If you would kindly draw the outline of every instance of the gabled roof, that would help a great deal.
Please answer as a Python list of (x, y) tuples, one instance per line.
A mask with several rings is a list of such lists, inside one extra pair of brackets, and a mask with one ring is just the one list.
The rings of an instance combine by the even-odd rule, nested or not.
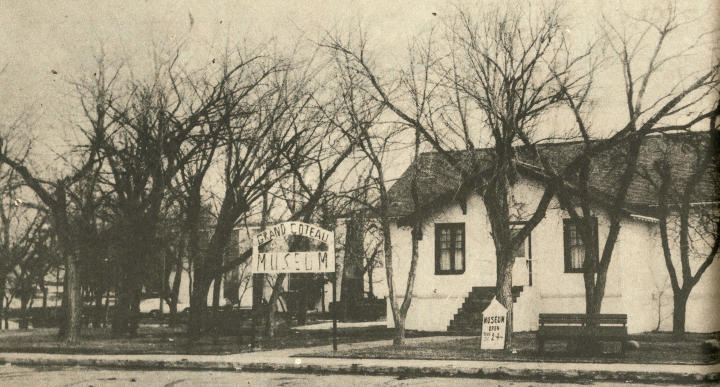
[[(682, 132), (684, 133), (659, 135), (645, 137), (641, 146), (637, 172), (628, 191), (626, 208), (640, 214), (648, 214), (651, 207), (657, 203), (657, 192), (651, 181), (660, 181), (652, 166), (655, 161), (666, 158), (670, 164), (675, 182), (680, 186), (690, 175), (696, 160), (698, 144), (705, 143), (709, 140), (708, 132)], [(406, 217), (416, 212), (414, 208), (410, 192), (412, 177), (416, 170), (420, 172), (417, 178), (418, 183), (419, 213), (435, 208), (465, 197), (460, 174), (441, 154), (435, 152), (421, 153), (415, 164), (410, 166), (389, 190), (391, 217)], [(600, 154), (592, 160), (590, 175), (590, 187), (596, 199), (611, 201), (617, 189), (619, 180), (624, 168), (623, 146)], [(578, 155), (583, 145), (579, 141), (537, 145), (538, 151), (551, 162), (556, 169), (560, 170)], [(693, 198), (693, 202), (712, 202), (720, 200), (720, 175), (717, 168), (710, 168), (703, 180), (699, 185)], [(539, 179), (539, 162), (520, 147), (515, 149), (519, 172), (528, 178)], [(477, 149), (475, 155), (481, 163), (488, 165), (492, 152), (488, 149)], [(460, 161), (469, 165), (470, 151), (458, 151), (454, 153)]]

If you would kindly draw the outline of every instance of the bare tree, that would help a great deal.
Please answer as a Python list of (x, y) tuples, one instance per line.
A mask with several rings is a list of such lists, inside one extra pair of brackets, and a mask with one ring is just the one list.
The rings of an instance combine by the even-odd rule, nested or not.
[(191, 334), (199, 334), (202, 324), (200, 318), (205, 309), (210, 285), (214, 280), (218, 289), (224, 267), (237, 265), (245, 261), (249, 256), (241, 256), (229, 263), (224, 263), (222, 258), (232, 231), (239, 219), (244, 215), (269, 191), (290, 172), (290, 165), (302, 165), (300, 158), (305, 157), (303, 146), (307, 138), (314, 138), (316, 125), (307, 125), (306, 115), (312, 101), (312, 91), (308, 86), (314, 75), (304, 63), (291, 63), (288, 59), (276, 58), (259, 58), (257, 66), (245, 72), (239, 72), (231, 93), (227, 93), (219, 107), (216, 124), (222, 139), (223, 179), (224, 186), (216, 224), (212, 232), (206, 252), (198, 257), (193, 253), (194, 270), (193, 293), (191, 300), (191, 318), (189, 327)]
[[(660, 236), (665, 264), (668, 273), (673, 294), (673, 334), (678, 338), (682, 338), (685, 332), (686, 308), (690, 294), (717, 255), (720, 244), (719, 230), (720, 212), (716, 203), (708, 203), (702, 199), (715, 193), (720, 182), (717, 175), (718, 165), (718, 152), (720, 148), (720, 134), (717, 119), (720, 107), (710, 119), (710, 131), (683, 135), (676, 135), (667, 139), (670, 144), (654, 163), (653, 167), (644, 174), (648, 182), (656, 189)], [(683, 160), (681, 165), (678, 161), (678, 153), (695, 156)], [(685, 174), (679, 171), (690, 171)]]
[[(21, 196), (22, 179), (17, 175), (13, 169), (0, 162), (0, 325), (5, 315), (5, 300), (8, 277), (18, 261), (18, 255), (25, 255), (30, 247), (29, 235), (31, 228), (27, 227), (31, 224), (24, 215), (28, 211), (23, 204)], [(5, 149), (0, 149), (1, 153), (7, 153), (9, 144), (5, 143)]]
[[(320, 221), (321, 225), (331, 229), (335, 228), (335, 219), (324, 218), (319, 215), (332, 188), (333, 180), (356, 146), (356, 142), (346, 137), (337, 129), (328, 115), (331, 110), (329, 103), (314, 96), (314, 107), (303, 117), (302, 125), (309, 132), (297, 145), (296, 153), (284, 152), (283, 156), (287, 162), (289, 174), (284, 180), (285, 183), (290, 182), (290, 188), (279, 186), (280, 192), (278, 196), (284, 198), (289, 215), (289, 220), (298, 220), (308, 223), (314, 220)], [(272, 294), (267, 304), (266, 315), (266, 336), (273, 337), (275, 307), (286, 275), (282, 273), (277, 276), (272, 287)], [(318, 282), (311, 276), (301, 277), (298, 305), (300, 322), (304, 320), (307, 310), (307, 297)], [(305, 238), (295, 238), (289, 242), (291, 251), (301, 251), (309, 247)]]
[[(0, 135), (0, 163), (9, 166), (37, 196), (46, 207), (51, 221), (52, 229), (57, 234), (58, 249), (65, 262), (65, 284), (64, 288), (66, 303), (66, 317), (60, 332), (67, 342), (72, 342), (80, 340), (82, 298), (81, 293), (78, 263), (73, 241), (75, 237), (70, 219), (71, 208), (68, 202), (67, 189), (84, 178), (95, 165), (98, 159), (98, 155), (94, 146), (89, 146), (82, 159), (79, 168), (73, 169), (65, 175), (51, 181), (39, 177), (27, 167), (28, 161), (23, 157), (17, 157), (9, 152), (4, 136)], [(27, 155), (27, 151), (18, 153)]]
[[(169, 199), (165, 216), (163, 230), (161, 234), (161, 245), (163, 249), (162, 289), (160, 289), (160, 294), (169, 308), (169, 325), (174, 326), (177, 321), (177, 310), (179, 299), (180, 289), (185, 268), (184, 265), (188, 257), (187, 251), (188, 237), (188, 231), (186, 226), (184, 209), (180, 203), (183, 199)], [(172, 195), (176, 197), (182, 194)]]
[[(316, 216), (331, 185), (333, 178), (356, 145), (337, 132), (325, 117), (325, 102), (320, 92), (316, 92), (319, 83), (310, 84), (314, 73), (308, 69), (296, 82), (288, 82), (291, 78), (278, 84), (289, 88), (285, 93), (285, 105), (278, 105), (275, 111), (282, 113), (283, 108), (289, 108), (283, 115), (269, 122), (258, 121), (260, 128), (273, 129), (275, 134), (282, 135), (274, 138), (275, 147), (269, 148), (273, 152), (257, 150), (252, 155), (268, 157), (262, 168), (274, 168), (271, 179), (258, 183), (257, 188), (251, 185), (246, 187), (251, 194), (249, 204), (255, 203), (259, 197), (268, 196), (263, 202), (262, 225), (269, 220), (269, 204), (272, 198), (284, 198), (286, 202), (285, 211), (287, 221), (300, 220), (308, 223)], [(265, 332), (267, 336), (274, 336), (274, 319), (275, 307), (282, 293), (282, 286), (286, 278), (286, 274), (280, 274), (272, 280), (271, 286), (273, 290), (262, 311), (255, 311), (265, 315)], [(252, 248), (248, 249), (213, 269), (213, 275), (219, 275), (248, 261), (252, 253)], [(259, 290), (264, 288), (264, 275), (256, 275), (253, 281), (253, 306), (258, 306), (261, 299)], [(294, 181), (295, 193), (288, 196), (288, 181)], [(260, 138), (270, 142), (274, 139), (260, 134)], [(249, 117), (250, 121), (261, 117)], [(288, 77), (291, 72), (283, 72)], [(296, 249), (302, 246), (291, 246)], [(274, 128), (266, 128), (270, 124)], [(247, 130), (253, 130), (251, 125)]]
[[(712, 64), (710, 68), (689, 74), (669, 85), (660, 74), (684, 65), (684, 57), (700, 46), (688, 45), (679, 52), (668, 52), (668, 42), (675, 36), (681, 34), (683, 24), (678, 19), (675, 7), (671, 4), (659, 22), (649, 18), (628, 18), (624, 20), (629, 25), (643, 28), (638, 34), (629, 34), (622, 28), (606, 21), (604, 25), (607, 40), (616, 59), (615, 68), (621, 73), (624, 80), (623, 88), (616, 93), (625, 96), (628, 117), (622, 127), (616, 130), (613, 138), (625, 137), (623, 142), (615, 142), (611, 151), (603, 153), (589, 150), (604, 142), (594, 137), (590, 122), (587, 118), (589, 100), (586, 94), (571, 95), (565, 92), (565, 101), (574, 115), (586, 154), (584, 158), (578, 160), (576, 174), (572, 177), (576, 190), (570, 191), (564, 185), (558, 195), (563, 207), (579, 226), (578, 231), (584, 245), (592, 248), (586, 249), (583, 271), (587, 313), (600, 313), (605, 291), (607, 274), (629, 201), (628, 191), (638, 172), (638, 161), (644, 137), (649, 134), (674, 130), (686, 130), (713, 114), (712, 109), (702, 107), (709, 94), (718, 83), (718, 64)], [(597, 229), (592, 214), (591, 203), (596, 200), (594, 181), (590, 173), (594, 161), (597, 157), (614, 159), (614, 191), (606, 193), (609, 197), (607, 208), (610, 226), (601, 253), (591, 247), (597, 245)], [(568, 80), (559, 75), (557, 79), (561, 90), (565, 91)]]
[[(330, 121), (347, 136), (358, 142), (358, 152), (369, 161), (366, 180), (370, 182), (371, 189), (375, 191), (372, 196), (377, 198), (377, 202), (368, 201), (368, 195), (350, 196), (352, 200), (366, 199), (360, 201), (362, 208), (378, 220), (382, 237), (382, 247), (390, 305), (396, 333), (393, 342), (396, 346), (403, 344), (405, 337), (405, 320), (411, 304), (418, 257), (418, 240), (421, 230), (418, 221), (413, 224), (410, 266), (405, 283), (405, 292), (400, 305), (396, 293), (395, 279), (399, 277), (395, 271), (392, 245), (390, 199), (388, 192), (388, 181), (385, 176), (385, 158), (405, 128), (397, 125), (388, 131), (386, 126), (377, 125), (387, 103), (367, 94), (364, 90), (374, 84), (359, 72), (356, 65), (358, 61), (363, 66), (362, 55), (357, 56), (350, 51), (343, 49), (337, 39), (328, 44), (334, 51), (338, 94), (339, 108), (335, 110), (337, 114)], [(419, 150), (420, 142), (419, 133), (416, 129), (415, 144), (415, 158)], [(412, 184), (414, 205), (418, 206), (416, 184)]]
[[(354, 47), (335, 38), (327, 45), (355, 62), (355, 71), (367, 78), (373, 98), (388, 108), (406, 125), (412, 128), (459, 173), (462, 184), (457, 194), (462, 195), (475, 191), (480, 193), (488, 213), (497, 257), (497, 298), (509, 310), (507, 344), (511, 346), (513, 248), (522, 242), (543, 217), (561, 175), (548, 164), (541, 165), (546, 181), (546, 190), (532, 215), (521, 231), (514, 234), (511, 229), (510, 191), (518, 178), (518, 159), (514, 145), (525, 144), (533, 152), (535, 143), (543, 139), (536, 131), (536, 124), (544, 115), (559, 107), (563, 96), (555, 84), (555, 73), (570, 79), (566, 91), (571, 94), (583, 93), (589, 84), (590, 73), (580, 67), (592, 53), (592, 46), (576, 55), (570, 53), (562, 33), (562, 22), (558, 5), (540, 11), (539, 15), (530, 15), (511, 5), (493, 9), (479, 16), (461, 10), (445, 24), (445, 32), (440, 40), (431, 32), (426, 41), (414, 44), (411, 49), (409, 65), (396, 75), (381, 76), (374, 68), (363, 38)], [(483, 144), (491, 144), (481, 152), (476, 151)], [(467, 150), (461, 154), (454, 150)]]
[[(95, 125), (87, 135), (100, 149), (107, 166), (103, 171), (106, 185), (110, 187), (115, 212), (114, 225), (120, 237), (118, 256), (118, 301), (113, 321), (113, 333), (118, 334), (134, 334), (137, 328), (140, 299), (143, 285), (159, 257), (154, 254), (153, 244), (161, 237), (158, 230), (163, 218), (163, 207), (174, 178), (190, 162), (197, 159), (197, 154), (207, 150), (206, 143), (201, 140), (211, 129), (232, 77), (242, 66), (215, 72), (210, 71), (207, 77), (186, 71), (180, 64), (181, 48), (167, 54), (157, 53), (154, 71), (149, 77), (136, 79), (123, 79), (123, 88), (102, 87), (101, 92), (88, 94), (88, 106), (101, 106), (104, 113), (95, 120), (101, 122), (100, 117), (109, 121), (104, 125)], [(96, 74), (104, 75), (106, 70), (102, 62)], [(111, 79), (117, 79), (118, 70)]]

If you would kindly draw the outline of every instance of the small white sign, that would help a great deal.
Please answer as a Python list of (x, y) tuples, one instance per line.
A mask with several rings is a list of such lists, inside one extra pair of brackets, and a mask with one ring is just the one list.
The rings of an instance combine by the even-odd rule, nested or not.
[[(322, 228), (316, 225), (299, 222), (285, 222), (269, 227), (254, 236), (252, 240), (253, 253), (251, 266), (254, 273), (319, 273), (335, 271), (335, 263), (334, 232)], [(260, 252), (258, 247), (276, 238), (290, 235), (303, 236), (324, 243), (327, 247), (327, 251), (285, 252)]]
[(507, 309), (494, 297), (489, 306), (482, 312), (482, 318), (481, 349), (504, 349), (507, 318)]

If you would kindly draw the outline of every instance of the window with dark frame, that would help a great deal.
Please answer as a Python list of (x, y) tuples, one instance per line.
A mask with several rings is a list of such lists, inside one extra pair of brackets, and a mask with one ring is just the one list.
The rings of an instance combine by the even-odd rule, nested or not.
[(465, 227), (464, 223), (447, 223), (445, 224), (435, 224), (435, 274), (462, 274), (465, 270)]
[[(565, 273), (580, 273), (584, 272), (584, 265), (587, 254), (589, 251), (586, 247), (579, 230), (581, 225), (582, 219), (563, 219), (563, 226), (564, 252)], [(596, 217), (591, 217), (590, 221), (593, 229), (592, 244), (590, 247), (597, 255), (598, 249), (598, 226)]]

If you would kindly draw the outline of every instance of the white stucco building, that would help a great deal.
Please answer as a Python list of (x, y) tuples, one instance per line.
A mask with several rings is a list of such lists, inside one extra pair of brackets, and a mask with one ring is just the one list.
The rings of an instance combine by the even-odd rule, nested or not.
[[(411, 253), (411, 231), (407, 217), (421, 215), (422, 233), (412, 302), (406, 321), (406, 328), (432, 331), (463, 330), (493, 293), (496, 279), (495, 252), (486, 210), (479, 193), (458, 194), (459, 178), (443, 158), (436, 153), (425, 153), (418, 159), (420, 174), (418, 179), (422, 209), (414, 212), (409, 190), (411, 167), (390, 190), (395, 221), (392, 227), (392, 239), (397, 297), (403, 297)], [(628, 196), (628, 205), (609, 268), (602, 313), (623, 313), (628, 315), (628, 331), (635, 332), (672, 329), (672, 294), (659, 237), (657, 220), (651, 216), (654, 199), (652, 188), (638, 176), (632, 183)], [(583, 248), (574, 234), (572, 220), (554, 197), (544, 217), (516, 253), (513, 281), (517, 296), (514, 306), (514, 331), (537, 330), (539, 313), (585, 313), (585, 293), (582, 270)], [(716, 258), (693, 291), (688, 302), (686, 327), (688, 331), (707, 332), (720, 330), (720, 288), (720, 264)], [(520, 225), (530, 217), (545, 189), (536, 176), (520, 171), (520, 178), (512, 188), (512, 204), (514, 219)], [(608, 155), (592, 167), (591, 186), (611, 194), (614, 178), (612, 155)], [(654, 137), (644, 140), (639, 171), (651, 165), (667, 141), (666, 137)], [(608, 233), (609, 219), (606, 210), (608, 204), (599, 200), (591, 210), (597, 221), (598, 246), (601, 252)], [(555, 162), (572, 152), (573, 144), (545, 145), (545, 152), (557, 154)], [(707, 197), (697, 199), (704, 202), (717, 201), (717, 182), (714, 178), (702, 187)], [(393, 323), (388, 305), (388, 326)], [(684, 162), (678, 154), (678, 166)]]

